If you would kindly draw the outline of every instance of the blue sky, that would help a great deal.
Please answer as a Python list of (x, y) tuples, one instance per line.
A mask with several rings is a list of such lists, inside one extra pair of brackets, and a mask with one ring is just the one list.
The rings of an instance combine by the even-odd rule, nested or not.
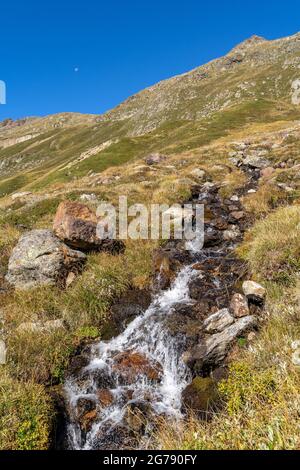
[(7, 105), (0, 105), (0, 119), (8, 117), (16, 118), (33, 115), (42, 115), (65, 111), (75, 111), (85, 113), (102, 113), (136, 92), (160, 80), (189, 70), (212, 59), (224, 54), (239, 42), (253, 34), (257, 34), (272, 39), (296, 33), (299, 29), (300, 0), (273, 1), (269, 0), (217, 0), (213, 1), (189, 0), (120, 0), (50, 1), (18, 0), (7, 2), (3, 0), (0, 7), (0, 79), (7, 83)]

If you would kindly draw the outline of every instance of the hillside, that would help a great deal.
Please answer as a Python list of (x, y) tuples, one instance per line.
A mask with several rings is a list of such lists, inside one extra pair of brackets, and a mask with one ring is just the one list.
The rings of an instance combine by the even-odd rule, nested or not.
[[(103, 115), (59, 114), (42, 118), (32, 117), (18, 121), (6, 120), (0, 124), (0, 330), (7, 348), (7, 363), (0, 366), (0, 449), (40, 449), (61, 447), (62, 408), (72, 421), (77, 414), (80, 438), (72, 442), (72, 448), (82, 448), (89, 443), (89, 435), (96, 413), (89, 403), (75, 409), (67, 402), (66, 391), (94, 385), (82, 370), (90, 359), (90, 345), (119, 336), (125, 342), (128, 324), (150, 306), (153, 293), (163, 296), (189, 267), (198, 272), (196, 282), (192, 276), (185, 285), (191, 297), (179, 297), (180, 309), (175, 301), (167, 305), (176, 310), (169, 324), (162, 324), (185, 358), (189, 369), (184, 385), (201, 384), (193, 396), (203, 396), (202, 379), (217, 382), (219, 401), (218, 408), (206, 409), (201, 414), (186, 412), (179, 425), (173, 426), (165, 415), (151, 428), (151, 437), (144, 446), (174, 449), (299, 449), (299, 374), (295, 360), (298, 348), (294, 343), (300, 339), (299, 314), (300, 126), (300, 38), (299, 34), (273, 41), (253, 36), (222, 57), (182, 75), (168, 79), (142, 91)], [(130, 203), (182, 203), (203, 198), (206, 205), (207, 251), (188, 257), (177, 244), (170, 245), (157, 241), (128, 241), (118, 253), (94, 249), (86, 250), (84, 269), (77, 269), (69, 284), (38, 286), (25, 290), (14, 289), (7, 281), (8, 262), (16, 245), (34, 229), (50, 231), (60, 202), (83, 203), (93, 212), (101, 200), (117, 203), (119, 195), (127, 195)], [(232, 309), (232, 296), (241, 295), (248, 321), (256, 324), (253, 332), (241, 330), (234, 338), (235, 342), (221, 359), (206, 367), (197, 365), (198, 344), (209, 339), (203, 329), (204, 322), (221, 309)], [(128, 442), (128, 427), (143, 434), (142, 427), (131, 416), (127, 403), (125, 412), (127, 427), (117, 429), (123, 441), (107, 440), (108, 431), (98, 438), (97, 445), (137, 445), (131, 434)], [(257, 305), (247, 298), (241, 284), (250, 280), (263, 284), (265, 299)], [(153, 378), (162, 365), (151, 368), (140, 352), (130, 370), (142, 365)], [(158, 291), (157, 276), (165, 271), (168, 279), (165, 287)], [(135, 339), (147, 338), (147, 328), (157, 328), (149, 320)], [(102, 403), (112, 397), (101, 381)], [(120, 351), (119, 364), (130, 364), (130, 358)], [(229, 314), (229, 320), (236, 328), (244, 319), (233, 320)], [(150, 164), (146, 157), (154, 153), (158, 159)], [(105, 352), (110, 360), (114, 349), (107, 346)], [(186, 298), (192, 301), (184, 311)], [(145, 407), (137, 410), (145, 417)]]

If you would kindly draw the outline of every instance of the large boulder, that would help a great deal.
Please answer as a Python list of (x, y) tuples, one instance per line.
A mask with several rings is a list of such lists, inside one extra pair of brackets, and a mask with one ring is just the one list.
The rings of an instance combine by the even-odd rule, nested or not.
[(40, 229), (42, 230), (33, 230), (21, 236), (17, 245), (14, 249), (9, 260), (8, 271), (6, 276), (6, 280), (18, 289), (28, 289), (40, 286), (53, 285), (60, 281), (64, 283), (68, 273), (72, 270), (78, 271), (82, 266), (86, 259), (85, 255), (79, 251), (71, 249), (63, 243), (54, 235), (52, 231)]
[(97, 219), (96, 214), (85, 205), (77, 202), (63, 201), (59, 206), (56, 213), (53, 225), (54, 233), (63, 241), (74, 248), (83, 249), (97, 249), (103, 243), (97, 236)]
[(230, 347), (234, 341), (248, 331), (256, 327), (257, 323), (257, 319), (253, 316), (247, 316), (242, 318), (241, 318), (221, 332), (203, 338), (199, 345), (196, 346), (186, 353), (183, 359), (196, 373), (200, 373), (207, 368), (214, 368), (220, 364), (225, 359)]
[(100, 221), (92, 210), (84, 204), (70, 201), (62, 201), (59, 206), (56, 213), (53, 225), (53, 230), (57, 237), (73, 248), (85, 251), (93, 250), (98, 251), (102, 250), (115, 251), (120, 251), (124, 246), (122, 242), (117, 240), (103, 239), (99, 238), (97, 231), (97, 223)]

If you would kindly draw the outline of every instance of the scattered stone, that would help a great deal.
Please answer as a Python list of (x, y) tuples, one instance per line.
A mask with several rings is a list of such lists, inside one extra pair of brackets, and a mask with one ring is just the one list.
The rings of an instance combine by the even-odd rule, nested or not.
[(98, 197), (97, 199), (97, 196), (93, 193), (89, 194), (83, 194), (80, 196), (80, 200), (82, 201), (86, 201), (90, 202), (97, 201)]
[(262, 169), (260, 172), (260, 174), (262, 178), (266, 178), (266, 179), (271, 177), (273, 175), (274, 171), (275, 171), (273, 167), (269, 167)]
[(95, 249), (102, 245), (102, 241), (97, 236), (96, 230), (97, 226), (97, 219), (96, 214), (85, 205), (77, 202), (63, 201), (59, 206), (56, 213), (53, 226), (54, 233), (62, 240), (69, 245), (75, 248), (85, 249)]
[(191, 410), (195, 412), (204, 418), (207, 416), (207, 412), (211, 410), (215, 404), (218, 398), (218, 393), (215, 381), (209, 377), (204, 378), (199, 376), (194, 378), (191, 384), (186, 387), (182, 394), (182, 401), (183, 405), (187, 410)]
[(249, 310), (248, 303), (246, 299), (242, 294), (236, 293), (232, 296), (232, 298), (230, 304), (230, 309), (235, 317), (238, 318), (244, 317), (249, 315)]
[(253, 189), (250, 189), (248, 192), (248, 194), (255, 194), (257, 191)]
[(238, 202), (239, 201), (239, 197), (236, 195), (232, 196), (232, 198), (231, 196), (230, 201), (234, 202)]
[(253, 281), (245, 281), (243, 284), (242, 288), (245, 296), (251, 301), (260, 303), (264, 302), (266, 294), (266, 289), (259, 284)]
[(65, 284), (67, 289), (73, 282), (74, 282), (76, 278), (76, 274), (74, 272), (70, 272), (67, 277), (66, 280)]
[(244, 218), (245, 218), (245, 212), (243, 211), (233, 211), (235, 212), (231, 212), (230, 215), (232, 217), (236, 220), (240, 220)]
[(231, 325), (234, 321), (234, 319), (230, 313), (228, 309), (225, 308), (212, 315), (205, 320), (203, 324), (203, 327), (206, 333), (215, 333), (223, 331), (226, 327)]
[(146, 164), (152, 166), (150, 165), (158, 164), (167, 159), (168, 158), (164, 155), (158, 153), (154, 153), (149, 155), (145, 158), (145, 160)]
[(203, 179), (204, 178), (206, 174), (205, 171), (198, 168), (197, 168), (192, 171), (191, 172), (191, 176), (193, 176), (199, 179)]
[(21, 192), (15, 193), (11, 195), (11, 199), (14, 200), (28, 196), (32, 194), (32, 193), (28, 191), (23, 191), (25, 192)]
[(9, 260), (8, 271), (6, 277), (7, 281), (18, 289), (28, 289), (46, 285), (53, 285), (60, 281), (64, 282), (68, 273), (72, 270), (78, 271), (82, 266), (86, 259), (85, 255), (79, 251), (75, 251), (63, 243), (49, 230), (33, 230), (21, 236), (17, 245), (14, 249)]

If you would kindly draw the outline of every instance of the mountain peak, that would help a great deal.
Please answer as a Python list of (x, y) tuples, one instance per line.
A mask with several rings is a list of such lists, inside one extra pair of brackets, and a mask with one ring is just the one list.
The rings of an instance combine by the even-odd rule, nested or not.
[(268, 40), (263, 37), (256, 35), (252, 35), (252, 36), (248, 38), (236, 46), (233, 50), (243, 50), (256, 45), (268, 42)]

